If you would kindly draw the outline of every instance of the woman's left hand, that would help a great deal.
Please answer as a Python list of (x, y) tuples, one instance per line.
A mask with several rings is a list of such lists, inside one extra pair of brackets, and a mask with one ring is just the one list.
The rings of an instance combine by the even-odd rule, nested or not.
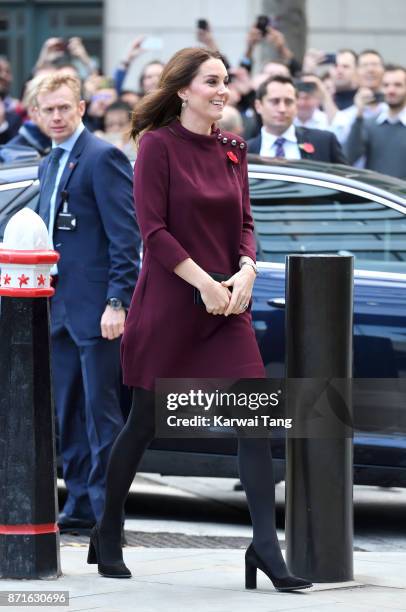
[(233, 287), (230, 302), (227, 309), (224, 314), (227, 316), (231, 314), (242, 314), (247, 310), (251, 297), (254, 283), (256, 275), (251, 266), (245, 265), (229, 279), (220, 283), (226, 287)]

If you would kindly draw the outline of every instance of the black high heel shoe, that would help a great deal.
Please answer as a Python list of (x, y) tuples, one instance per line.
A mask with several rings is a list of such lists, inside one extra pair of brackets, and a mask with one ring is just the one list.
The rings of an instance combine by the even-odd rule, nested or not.
[(88, 564), (98, 564), (98, 571), (101, 576), (112, 578), (131, 578), (132, 576), (131, 571), (126, 566), (122, 560), (120, 560), (116, 563), (110, 564), (105, 564), (101, 562), (99, 539), (99, 534), (97, 525), (91, 530), (90, 539), (87, 561)]
[(260, 559), (251, 543), (245, 554), (245, 585), (246, 589), (257, 589), (257, 569), (259, 569), (268, 576), (277, 591), (284, 592), (288, 592), (313, 587), (312, 583), (304, 579), (293, 576), (287, 576), (283, 578), (278, 578), (273, 574), (271, 569)]

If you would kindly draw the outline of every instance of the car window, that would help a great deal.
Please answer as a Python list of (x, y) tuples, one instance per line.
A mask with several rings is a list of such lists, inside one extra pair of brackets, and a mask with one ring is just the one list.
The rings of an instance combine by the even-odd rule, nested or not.
[[(30, 180), (26, 181), (22, 181), (14, 185), (0, 185), (0, 242), (2, 239), (5, 226), (12, 215), (24, 206), (29, 204), (32, 198), (36, 198), (37, 188), (33, 189), (32, 186), (33, 182)], [(24, 195), (29, 192), (33, 192), (29, 198)]]
[(22, 187), (12, 188), (14, 187), (8, 185), (6, 186), (0, 186), (0, 219), (2, 219), (7, 213), (9, 206), (18, 196), (23, 191), (26, 186)]
[(27, 185), (25, 181), (24, 184), (12, 185), (0, 185), (0, 212), (6, 207), (6, 205), (19, 195)]
[(357, 268), (374, 269), (389, 271), (406, 272), (406, 214), (371, 199), (367, 199), (330, 187), (278, 180), (250, 178), (250, 191), (252, 210), (255, 222), (259, 253), (264, 261), (285, 262), (285, 255), (297, 253), (353, 254), (356, 259), (355, 264)]

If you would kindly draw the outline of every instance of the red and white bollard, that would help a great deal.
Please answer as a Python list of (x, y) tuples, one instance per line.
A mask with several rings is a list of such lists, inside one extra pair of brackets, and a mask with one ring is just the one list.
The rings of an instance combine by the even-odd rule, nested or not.
[(14, 297), (49, 297), (53, 295), (54, 291), (50, 284), (50, 270), (53, 264), (58, 261), (59, 255), (54, 251), (48, 250), (48, 233), (44, 221), (34, 212), (27, 208), (21, 210), (12, 217), (5, 228), (4, 239), (0, 249), (0, 262), (1, 266), (0, 283), (0, 295)]
[(49, 308), (48, 299), (54, 292), (50, 282), (50, 269), (59, 259), (58, 253), (48, 249), (48, 231), (42, 219), (30, 209), (23, 209), (13, 216), (6, 227), (3, 242), (0, 246), (0, 474), (0, 578), (54, 578), (60, 576), (59, 533), (56, 521), (57, 503), (54, 414), (51, 390), (49, 324)]

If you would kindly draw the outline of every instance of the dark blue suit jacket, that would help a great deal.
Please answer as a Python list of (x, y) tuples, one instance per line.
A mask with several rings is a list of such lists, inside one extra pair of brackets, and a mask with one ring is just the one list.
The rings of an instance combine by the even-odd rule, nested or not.
[[(332, 163), (349, 164), (336, 137), (333, 133), (326, 130), (313, 129), (302, 127), (295, 127), (299, 148), (301, 144), (308, 143), (312, 144), (314, 148), (314, 153), (308, 153), (300, 148), (301, 159), (306, 159)], [(261, 132), (254, 138), (248, 140), (247, 144), (249, 153), (254, 153), (259, 154), (261, 147), (262, 138)]]
[[(67, 191), (69, 212), (76, 216), (77, 226), (75, 231), (58, 230), (55, 226), (53, 237), (54, 247), (61, 255), (58, 265), (59, 280), (56, 291), (64, 303), (68, 323), (78, 340), (86, 340), (101, 336), (100, 320), (108, 298), (113, 297), (119, 298), (125, 306), (129, 306), (138, 274), (139, 263), (140, 235), (135, 216), (132, 191), (132, 168), (126, 156), (117, 148), (103, 141), (85, 129), (76, 142), (67, 162), (58, 186), (55, 216), (60, 212), (62, 202), (61, 191)], [(39, 169), (40, 182), (45, 175), (50, 158), (45, 157)]]

